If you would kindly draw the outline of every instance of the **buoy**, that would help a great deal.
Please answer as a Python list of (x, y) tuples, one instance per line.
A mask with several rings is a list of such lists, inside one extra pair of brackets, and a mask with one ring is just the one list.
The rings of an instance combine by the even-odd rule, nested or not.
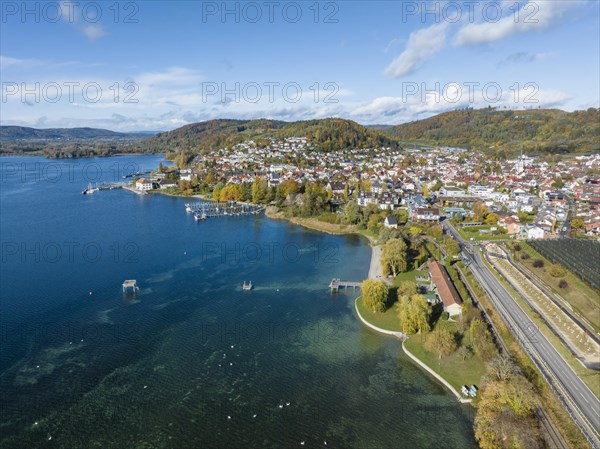
[(92, 291), (89, 291), (89, 295), (92, 295)]

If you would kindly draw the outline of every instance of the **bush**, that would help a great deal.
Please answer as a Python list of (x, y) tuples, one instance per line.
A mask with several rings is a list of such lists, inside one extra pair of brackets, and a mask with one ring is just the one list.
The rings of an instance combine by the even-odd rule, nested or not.
[(515, 252), (520, 252), (522, 249), (521, 245), (517, 244), (516, 243), (513, 247)]
[(526, 260), (530, 258), (530, 255), (526, 253), (522, 253), (520, 257), (521, 257), (522, 260)]
[(536, 259), (533, 263), (533, 267), (538, 268), (543, 268), (544, 266), (544, 262), (540, 259)]
[(441, 318), (444, 320), (448, 320), (449, 318), (449, 313), (445, 311), (445, 312), (442, 313)]
[(319, 221), (328, 223), (333, 224), (339, 224), (341, 220), (340, 216), (338, 214), (332, 213), (323, 213), (322, 215), (318, 217)]
[(553, 264), (550, 268), (550, 272), (551, 276), (555, 277), (560, 278), (564, 277), (566, 274), (566, 270), (559, 264)]
[(559, 288), (564, 289), (566, 289), (568, 287), (568, 283), (565, 279), (561, 279), (559, 282)]

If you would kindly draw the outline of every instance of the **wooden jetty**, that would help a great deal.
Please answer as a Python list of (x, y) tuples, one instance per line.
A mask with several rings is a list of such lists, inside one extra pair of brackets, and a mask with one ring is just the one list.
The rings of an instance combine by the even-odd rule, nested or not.
[(223, 202), (206, 200), (198, 203), (185, 203), (186, 212), (193, 213), (196, 221), (203, 220), (213, 217), (232, 216), (236, 216), (257, 214), (264, 210), (264, 207), (245, 203), (241, 203), (234, 201)]
[(331, 291), (334, 292), (338, 292), (340, 288), (354, 288), (352, 289), (360, 288), (362, 283), (361, 282), (345, 281), (342, 280), (338, 278), (334, 278), (329, 285)]
[(136, 280), (125, 280), (122, 285), (123, 291), (125, 293), (129, 291), (135, 292), (140, 290)]

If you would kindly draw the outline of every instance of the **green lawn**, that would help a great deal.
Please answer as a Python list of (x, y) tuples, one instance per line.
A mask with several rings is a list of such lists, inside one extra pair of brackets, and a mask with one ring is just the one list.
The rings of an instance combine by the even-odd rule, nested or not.
[[(464, 360), (456, 352), (446, 357), (440, 359), (437, 354), (429, 352), (425, 349), (424, 344), (427, 338), (432, 338), (435, 331), (421, 335), (412, 335), (406, 340), (405, 345), (409, 351), (442, 377), (454, 387), (459, 393), (462, 385), (475, 385), (479, 386), (481, 379), (485, 372), (485, 365), (483, 361), (474, 354)], [(440, 321), (439, 325), (449, 323)]]
[(477, 241), (487, 241), (506, 240), (510, 240), (508, 234), (493, 234), (495, 233), (482, 234), (478, 231), (481, 229), (489, 229), (491, 226), (480, 226), (469, 228), (463, 228), (458, 225), (454, 227), (458, 232), (464, 239), (469, 240), (472, 238)]
[(398, 274), (394, 280), (394, 286), (398, 286), (404, 281), (408, 281), (406, 280), (412, 281), (416, 283), (416, 277), (418, 276), (427, 277), (428, 275), (429, 274), (425, 271), (417, 271), (413, 270), (415, 271), (410, 271)]
[(395, 301), (385, 312), (373, 312), (367, 308), (360, 296), (357, 301), (357, 307), (361, 316), (367, 321), (375, 326), (385, 330), (400, 332), (402, 331), (399, 318)]

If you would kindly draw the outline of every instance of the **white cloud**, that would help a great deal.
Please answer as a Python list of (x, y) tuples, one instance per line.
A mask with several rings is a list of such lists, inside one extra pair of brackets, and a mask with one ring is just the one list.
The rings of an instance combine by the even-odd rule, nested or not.
[(81, 29), (83, 33), (90, 41), (94, 41), (98, 39), (107, 35), (108, 34), (101, 26), (97, 24), (83, 26)]
[(530, 0), (521, 7), (517, 16), (514, 9), (504, 8), (505, 16), (499, 20), (494, 22), (490, 20), (479, 23), (470, 23), (462, 27), (455, 36), (454, 43), (460, 46), (494, 42), (514, 35), (532, 31), (539, 31), (544, 30), (560, 21), (568, 11), (585, 3), (584, 0)]
[(386, 69), (384, 73), (387, 77), (394, 79), (402, 77), (414, 72), (441, 50), (445, 44), (447, 23), (443, 22), (429, 27), (418, 30), (410, 34), (406, 49), (397, 57), (396, 57)]
[(100, 23), (90, 23), (82, 24), (82, 11), (77, 9), (79, 4), (71, 1), (60, 1), (59, 5), (61, 12), (61, 17), (63, 21), (72, 25), (92, 42), (96, 41), (96, 40), (109, 34), (104, 29)]

